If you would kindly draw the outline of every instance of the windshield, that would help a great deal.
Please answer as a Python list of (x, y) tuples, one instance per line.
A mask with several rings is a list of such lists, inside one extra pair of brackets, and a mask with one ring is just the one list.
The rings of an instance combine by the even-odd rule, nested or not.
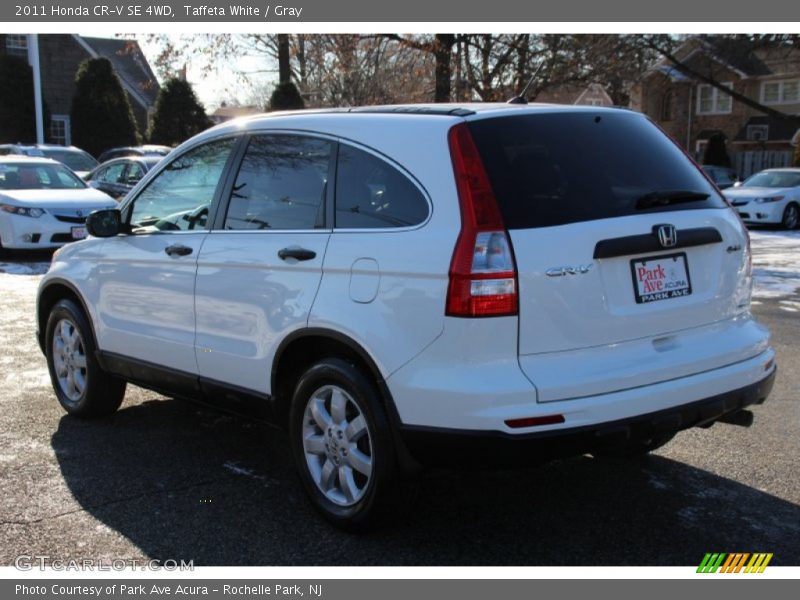
[[(471, 121), (469, 126), (489, 177), (507, 228), (514, 229), (551, 226), (635, 214), (643, 210), (654, 212), (727, 207), (718, 192), (675, 144), (645, 117), (626, 111), (580, 111), (517, 115)], [(644, 196), (658, 201), (642, 203)]]
[(750, 177), (741, 185), (744, 187), (756, 187), (779, 188), (784, 188), (800, 186), (800, 172), (780, 171), (764, 171)]
[(0, 165), (0, 190), (49, 189), (82, 189), (86, 187), (85, 183), (71, 171), (62, 165), (54, 164), (40, 164), (6, 163)]
[(96, 167), (99, 163), (89, 154), (79, 150), (56, 150), (48, 149), (43, 151), (44, 155), (52, 159), (64, 164), (74, 171), (90, 171)]

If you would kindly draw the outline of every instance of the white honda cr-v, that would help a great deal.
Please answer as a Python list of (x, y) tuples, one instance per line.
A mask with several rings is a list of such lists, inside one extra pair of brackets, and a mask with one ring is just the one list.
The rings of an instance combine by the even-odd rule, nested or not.
[(101, 416), (119, 408), (128, 381), (166, 394), (253, 406), (287, 428), (301, 479), (316, 508), (341, 525), (363, 526), (402, 496), (406, 473), (422, 465), (493, 461), (502, 465), (573, 453), (636, 455), (658, 448), (682, 429), (722, 421), (746, 424), (753, 414), (741, 409), (768, 397), (776, 369), (768, 332), (750, 315), (751, 269), (748, 236), (735, 212), (691, 160), (645, 116), (628, 110), (568, 106), (490, 104), (403, 106), (277, 114), (236, 121), (213, 128), (186, 142), (136, 186), (117, 210), (97, 211), (86, 222), (92, 237), (57, 251), (38, 296), (38, 329), (57, 398), (66, 411), (77, 416)]

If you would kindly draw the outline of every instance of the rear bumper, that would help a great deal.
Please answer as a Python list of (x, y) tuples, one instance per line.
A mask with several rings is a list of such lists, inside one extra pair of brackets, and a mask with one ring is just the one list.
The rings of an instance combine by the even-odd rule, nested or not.
[(710, 425), (722, 417), (736, 412), (750, 405), (763, 403), (772, 390), (777, 368), (773, 366), (768, 374), (760, 380), (743, 387), (685, 404), (632, 417), (585, 426), (515, 434), (502, 431), (463, 430), (407, 425), (401, 426), (401, 435), (406, 447), (415, 460), (426, 466), (491, 465), (507, 465), (524, 464), (566, 456), (576, 455), (638, 439), (650, 439), (655, 435), (680, 431), (692, 427)]

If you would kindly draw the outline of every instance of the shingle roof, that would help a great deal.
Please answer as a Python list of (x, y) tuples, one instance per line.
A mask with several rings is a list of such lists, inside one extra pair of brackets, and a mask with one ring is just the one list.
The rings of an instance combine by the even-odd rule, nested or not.
[(750, 125), (768, 125), (768, 134), (765, 141), (782, 141), (789, 142), (800, 129), (800, 117), (793, 117), (785, 119), (780, 119), (769, 116), (764, 115), (750, 117), (746, 123), (735, 136), (734, 141), (748, 141), (747, 136), (747, 127)]
[(743, 73), (749, 76), (766, 75), (772, 72), (767, 66), (755, 53), (755, 44), (746, 36), (707, 36), (699, 36), (714, 56)]
[(110, 60), (119, 78), (131, 88), (135, 90), (144, 102), (150, 107), (154, 105), (160, 88), (156, 77), (149, 65), (137, 41), (132, 39), (116, 38), (94, 38), (81, 36), (82, 40), (87, 44), (100, 56)]

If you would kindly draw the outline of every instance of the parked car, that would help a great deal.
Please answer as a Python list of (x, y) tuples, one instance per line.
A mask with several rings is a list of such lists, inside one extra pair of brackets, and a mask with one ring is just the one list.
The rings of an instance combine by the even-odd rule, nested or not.
[(788, 230), (797, 228), (800, 223), (800, 167), (764, 170), (748, 178), (740, 185), (725, 191), (725, 195), (738, 212), (744, 222), (748, 224), (766, 224), (779, 225)]
[(72, 171), (59, 162), (45, 158), (13, 156), (0, 156), (0, 247), (7, 249), (30, 249), (58, 247), (68, 242), (86, 237), (85, 219), (92, 211), (116, 206), (114, 201), (103, 193), (90, 188)]
[(60, 162), (70, 168), (80, 177), (84, 177), (99, 164), (90, 154), (74, 146), (64, 146), (52, 144), (1, 144), (0, 149), (0, 155), (6, 155), (10, 154), (49, 158)]
[(172, 149), (171, 147), (159, 145), (143, 145), (139, 146), (117, 147), (104, 151), (98, 158), (99, 162), (103, 163), (115, 158), (135, 156), (157, 156), (162, 157), (167, 155)]
[(645, 116), (628, 110), (583, 106), (468, 104), (383, 107), (262, 116), (217, 126), (189, 140), (148, 173), (117, 208), (93, 213), (86, 224), (94, 237), (58, 251), (40, 285), (37, 304), (38, 340), (47, 360), (56, 398), (69, 414), (88, 418), (117, 410), (129, 381), (169, 394), (256, 406), (285, 428), (302, 482), (315, 507), (340, 526), (362, 527), (398, 505), (406, 484), (400, 473), (447, 463), (506, 465), (586, 452), (630, 456), (653, 451), (684, 429), (722, 421), (746, 425), (753, 414), (741, 409), (765, 401), (777, 368), (767, 330), (750, 315), (751, 263), (747, 232), (727, 202), (686, 155)]
[(710, 165), (703, 165), (702, 169), (720, 189), (725, 189), (731, 187), (739, 181), (736, 171), (730, 168)]
[(145, 157), (130, 157), (113, 159), (100, 165), (85, 177), (89, 185), (104, 192), (113, 198), (118, 199), (124, 197), (145, 174), (162, 159), (162, 156), (147, 156)]

